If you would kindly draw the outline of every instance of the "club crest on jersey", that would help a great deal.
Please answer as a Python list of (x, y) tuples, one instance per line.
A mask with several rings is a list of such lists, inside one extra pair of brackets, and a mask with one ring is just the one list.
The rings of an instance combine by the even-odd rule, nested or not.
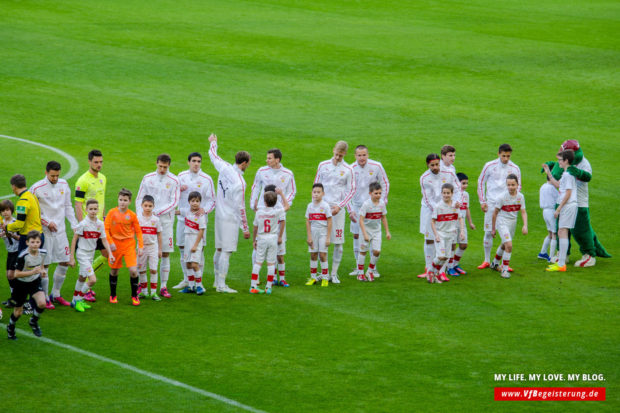
[(280, 182), (284, 183), (285, 182), (285, 178), (283, 177), (279, 179), (282, 181)]
[(200, 182), (197, 186), (199, 189), (201, 186)]
[(372, 176), (374, 172), (373, 171), (369, 171), (369, 175), (371, 175)]
[(168, 182), (165, 187), (167, 188), (165, 189), (169, 189), (170, 188), (170, 184)]
[(343, 176), (344, 175), (344, 171), (340, 171), (340, 175)]

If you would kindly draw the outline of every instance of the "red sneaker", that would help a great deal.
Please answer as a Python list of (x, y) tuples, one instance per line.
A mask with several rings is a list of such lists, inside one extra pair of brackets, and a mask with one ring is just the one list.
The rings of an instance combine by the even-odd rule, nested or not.
[(117, 304), (118, 303), (117, 296), (111, 296), (109, 300), (109, 302), (113, 304)]
[(490, 267), (490, 263), (486, 261), (484, 261), (484, 262), (476, 268), (481, 269), (485, 269)]
[(445, 271), (444, 273), (443, 271), (440, 275), (439, 273), (438, 279), (443, 282), (449, 282), (450, 280), (446, 275)]
[(510, 266), (508, 269), (508, 272), (513, 272), (513, 270)]
[(424, 273), (417, 275), (418, 278), (424, 278), (428, 279), (428, 271), (425, 267)]
[(95, 302), (96, 300), (95, 296), (91, 293), (93, 292), (91, 290), (84, 295), (84, 300), (88, 301), (89, 302)]
[(47, 302), (46, 300), (46, 304), (45, 308), (49, 310), (51, 310), (55, 309), (55, 307), (52, 303), (52, 302), (48, 300)]
[(140, 305), (140, 301), (138, 297), (132, 297), (132, 305), (134, 306), (138, 306)]
[(60, 296), (56, 297), (50, 296), (52, 303), (59, 304), (63, 306), (70, 306), (71, 304), (63, 298)]
[(172, 297), (170, 293), (169, 293), (167, 288), (165, 287), (160, 289), (160, 295), (166, 298), (170, 298)]
[(357, 280), (362, 282), (366, 281), (366, 279), (364, 275), (365, 274), (358, 274), (357, 276)]

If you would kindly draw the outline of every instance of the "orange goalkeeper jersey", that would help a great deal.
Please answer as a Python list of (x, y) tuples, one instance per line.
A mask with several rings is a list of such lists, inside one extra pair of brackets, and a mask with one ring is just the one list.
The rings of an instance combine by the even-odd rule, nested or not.
[(143, 248), (143, 241), (142, 234), (137, 215), (132, 211), (128, 209), (125, 213), (121, 213), (118, 208), (112, 208), (107, 214), (105, 221), (105, 230), (109, 242), (112, 243), (116, 240), (123, 241), (128, 239), (132, 239), (135, 235), (138, 240), (138, 244), (139, 248)]

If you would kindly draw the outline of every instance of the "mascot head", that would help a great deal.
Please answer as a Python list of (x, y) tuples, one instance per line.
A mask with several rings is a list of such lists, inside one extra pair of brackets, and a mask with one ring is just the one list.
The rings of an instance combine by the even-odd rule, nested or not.
[(564, 141), (561, 146), (559, 152), (561, 152), (565, 150), (571, 150), (575, 152), (575, 158), (572, 164), (575, 165), (579, 164), (583, 159), (583, 152), (581, 149), (578, 141), (574, 139), (570, 139), (565, 141)]

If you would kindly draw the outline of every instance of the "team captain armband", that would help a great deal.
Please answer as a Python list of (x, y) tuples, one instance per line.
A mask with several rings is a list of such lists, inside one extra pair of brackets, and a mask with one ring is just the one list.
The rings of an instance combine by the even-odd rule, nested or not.
[(75, 194), (75, 198), (83, 199), (84, 198), (86, 194), (85, 191), (81, 191), (80, 188), (76, 188)]

